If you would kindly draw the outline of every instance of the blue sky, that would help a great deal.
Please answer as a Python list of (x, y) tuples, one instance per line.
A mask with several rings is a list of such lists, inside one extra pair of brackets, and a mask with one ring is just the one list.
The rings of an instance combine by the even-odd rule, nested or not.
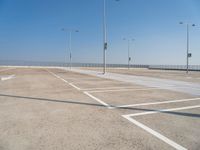
[[(20, 60), (43, 61), (64, 61), (69, 52), (67, 50), (68, 46), (66, 34), (59, 29), (64, 27), (80, 29), (80, 32), (72, 34), (72, 52), (73, 62), (85, 62), (102, 63), (102, 45), (103, 41), (102, 26), (102, 8), (103, 0), (0, 0), (0, 60)], [(190, 33), (191, 37), (190, 48), (193, 56), (190, 60), (191, 64), (200, 65), (200, 0), (122, 0), (118, 3), (113, 0), (107, 0), (107, 13), (108, 35), (108, 63), (127, 63), (127, 42), (122, 40), (123, 37), (131, 37), (137, 39), (131, 45), (131, 56), (133, 59), (132, 63), (139, 64), (185, 64), (186, 50), (186, 27), (178, 24), (181, 21), (190, 22), (198, 25), (192, 28)]]

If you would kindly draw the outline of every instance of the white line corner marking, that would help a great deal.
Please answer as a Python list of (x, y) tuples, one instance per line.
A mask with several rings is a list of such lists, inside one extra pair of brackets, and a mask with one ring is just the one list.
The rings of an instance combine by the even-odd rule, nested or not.
[(105, 106), (109, 108), (110, 108), (112, 107), (108, 104), (99, 99), (92, 95), (87, 92), (84, 92), (84, 94), (85, 94), (98, 102)]
[[(84, 94), (88, 96), (94, 100), (98, 102), (106, 107), (110, 108), (109, 109), (113, 108), (111, 106), (99, 99), (92, 95), (87, 92), (82, 91)], [(54, 73), (48, 70), (45, 70), (57, 78), (68, 84), (73, 87), (79, 91), (81, 91), (81, 88), (80, 88), (76, 86), (72, 83), (70, 83), (66, 80)]]
[(5, 76), (0, 78), (2, 81), (3, 81), (15, 78), (15, 75), (11, 75), (9, 76)]
[(139, 113), (133, 114), (123, 115), (121, 116), (128, 120), (132, 123), (136, 125), (146, 131), (153, 135), (159, 139), (163, 141), (176, 149), (181, 150), (187, 150), (186, 148), (180, 145), (166, 137), (155, 131), (141, 123), (132, 118), (132, 117), (136, 116), (140, 116), (145, 115), (158, 113), (163, 112), (175, 111), (180, 110), (192, 109), (196, 108), (200, 108), (200, 105), (194, 105), (196, 106), (191, 106), (178, 108), (166, 109), (149, 112)]
[(71, 86), (78, 90), (82, 90), (80, 88), (76, 86), (72, 83), (70, 83), (66, 80), (54, 73), (48, 70), (45, 70), (57, 78), (61, 80), (66, 83), (67, 83)]
[(188, 99), (182, 99), (172, 100), (157, 102), (143, 103), (136, 104), (124, 105), (114, 107), (117, 108), (121, 108), (134, 107), (141, 106), (156, 105), (162, 104), (175, 103), (183, 102), (192, 101), (196, 101), (200, 100), (200, 98), (192, 98)]
[(78, 90), (82, 90), (80, 88), (76, 86), (72, 83), (69, 83), (69, 85), (70, 85), (76, 89)]
[(89, 92), (92, 93), (98, 93), (113, 92), (128, 91), (141, 91), (152, 90), (156, 89), (154, 90), (159, 89), (161, 89), (156, 87), (157, 88), (152, 87), (154, 88), (126, 88), (116, 89), (102, 90), (94, 90)]

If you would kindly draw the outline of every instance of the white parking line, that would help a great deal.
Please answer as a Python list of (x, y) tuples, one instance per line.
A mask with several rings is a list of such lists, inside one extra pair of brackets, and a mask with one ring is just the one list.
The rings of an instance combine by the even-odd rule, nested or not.
[[(104, 106), (109, 107), (107, 108), (111, 108), (112, 107), (101, 100), (92, 95), (87, 92), (82, 91), (84, 94), (88, 96), (94, 100), (98, 102)], [(79, 91), (81, 91), (81, 89), (73, 84), (71, 83), (70, 83), (61, 77), (52, 72), (48, 70), (45, 70), (48, 72), (52, 75), (61, 80), (65, 82), (66, 83), (67, 83), (71, 86)]]
[(107, 90), (118, 89), (123, 89), (127, 88), (125, 89), (133, 88), (131, 89), (135, 88), (130, 86), (122, 87), (118, 87), (114, 86), (116, 87), (108, 87), (98, 88), (94, 88), (82, 89), (82, 90), (86, 91), (99, 90), (104, 90), (109, 89)]
[(166, 137), (159, 133), (155, 131), (141, 123), (130, 117), (125, 115), (122, 116), (137, 126), (143, 129), (156, 137), (161, 140), (175, 148), (175, 149), (180, 150), (187, 150), (186, 148), (180, 145)]
[(76, 89), (78, 90), (82, 90), (80, 88), (76, 86), (72, 83), (69, 83), (69, 85), (70, 85)]
[(147, 112), (138, 113), (132, 114), (127, 115), (127, 116), (132, 117), (146, 115), (158, 113), (165, 112), (174, 111), (183, 110), (190, 109), (199, 108), (200, 106), (200, 105), (196, 105), (194, 106), (189, 106), (185, 107), (175, 108), (166, 109), (158, 110)]
[(66, 83), (67, 83), (71, 86), (77, 89), (78, 90), (79, 90), (81, 89), (77, 87), (71, 83), (70, 83), (66, 80), (54, 73), (48, 70), (45, 70), (57, 78), (61, 80)]
[(96, 91), (90, 91), (90, 93), (100, 93), (104, 92), (102, 93), (107, 92), (114, 92), (127, 91), (143, 91), (148, 90), (159, 89), (161, 89), (156, 87), (154, 88), (143, 88), (133, 89), (135, 88), (129, 89), (120, 89), (110, 90), (106, 90), (98, 91), (100, 90)]
[(200, 105), (194, 105), (196, 106), (191, 106), (185, 107), (175, 108), (159, 110), (149, 112), (139, 113), (134, 114), (122, 115), (122, 117), (126, 118), (128, 120), (132, 123), (141, 128), (149, 133), (153, 135), (159, 139), (170, 145), (176, 149), (181, 150), (186, 150), (186, 148), (180, 145), (166, 137), (159, 133), (146, 126), (138, 121), (137, 121), (131, 117), (146, 115), (158, 113), (165, 112), (175, 111), (182, 110), (198, 108), (200, 108)]
[(80, 88), (76, 86), (72, 83), (70, 83), (66, 80), (54, 73), (48, 70), (45, 70), (57, 78), (65, 82), (66, 83), (67, 83), (71, 86), (78, 90), (80, 90)]
[(9, 80), (15, 78), (15, 75), (8, 75), (10, 76), (5, 76), (0, 78), (2, 81)]
[(84, 92), (84, 93), (93, 99), (105, 106), (109, 108), (111, 108), (111, 106), (99, 99), (92, 95), (87, 92)]
[[(67, 80), (76, 80), (76, 81), (79, 81), (82, 82), (82, 80), (94, 80), (92, 78), (81, 78), (82, 80), (77, 80), (78, 77), (75, 78), (69, 78), (70, 77), (66, 78)], [(65, 74), (62, 74), (65, 75)], [(67, 74), (66, 75), (67, 75)], [(94, 79), (95, 80), (95, 79)]]
[(182, 102), (191, 101), (195, 101), (200, 100), (200, 98), (192, 98), (190, 99), (186, 99), (172, 100), (167, 101), (157, 102), (143, 103), (136, 104), (124, 105), (114, 107), (116, 108), (124, 108), (129, 107), (144, 106), (153, 105), (164, 104), (173, 103)]
[(57, 78), (63, 81), (64, 82), (69, 84), (69, 82), (68, 81), (64, 79), (52, 72), (46, 69), (45, 70)]

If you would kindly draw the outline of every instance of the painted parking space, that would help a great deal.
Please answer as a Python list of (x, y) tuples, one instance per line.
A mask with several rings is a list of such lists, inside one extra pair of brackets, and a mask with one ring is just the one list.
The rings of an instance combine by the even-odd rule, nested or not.
[[(185, 93), (172, 91), (155, 87), (149, 87), (133, 84), (128, 84), (121, 81), (106, 79), (94, 76), (67, 71), (62, 69), (40, 68), (20, 68), (11, 71), (17, 75), (17, 80), (9, 80), (0, 84), (0, 117), (1, 123), (0, 128), (1, 134), (8, 130), (5, 127), (15, 124), (15, 126), (8, 128), (9, 133), (0, 135), (0, 139), (5, 143), (11, 143), (16, 146), (23, 147), (25, 146), (19, 143), (27, 138), (27, 145), (33, 144), (34, 149), (41, 146), (38, 140), (40, 135), (46, 149), (50, 142), (56, 141), (57, 144), (72, 145), (84, 136), (86, 139), (79, 143), (81, 146), (74, 146), (75, 149), (83, 148), (88, 149), (100, 148), (101, 149), (162, 149), (166, 150), (171, 149), (195, 149), (199, 144), (198, 140), (199, 134), (198, 130), (199, 124), (199, 114), (200, 96)], [(48, 136), (48, 141), (42, 139)], [(33, 139), (37, 144), (32, 143)], [(10, 134), (10, 132), (20, 134)], [(90, 142), (91, 146), (87, 147)], [(26, 132), (28, 130), (31, 132)]]
[(139, 113), (123, 115), (123, 117), (130, 121), (133, 124), (144, 130), (150, 134), (151, 134), (157, 138), (173, 147), (173, 148), (181, 150), (188, 149), (198, 149), (199, 145), (199, 139), (198, 139), (200, 135), (199, 127), (200, 123), (199, 116), (200, 118), (199, 110), (200, 112), (200, 105), (192, 105), (194, 106), (189, 106), (177, 108), (159, 110), (148, 112)]
[(160, 102), (177, 100), (186, 99), (196, 98), (197, 96), (190, 95), (182, 93), (165, 90), (161, 89), (153, 88), (139, 88), (137, 89), (128, 89), (110, 90), (99, 92), (100, 91), (91, 92), (91, 94), (98, 98), (102, 99), (108, 103), (114, 106), (126, 106), (126, 105), (130, 107), (132, 104), (133, 106), (135, 105), (143, 103), (153, 103)]

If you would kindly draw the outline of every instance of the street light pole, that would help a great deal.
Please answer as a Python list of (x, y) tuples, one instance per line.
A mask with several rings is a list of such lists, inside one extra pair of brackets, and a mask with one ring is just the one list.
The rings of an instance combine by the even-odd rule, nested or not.
[(187, 24), (187, 57), (186, 55), (187, 61), (186, 59), (187, 63), (187, 69), (186, 73), (188, 74), (189, 70), (189, 24)]
[(104, 42), (103, 51), (103, 74), (107, 73), (106, 72), (106, 58), (107, 44), (107, 33), (106, 18), (106, 0), (103, 0), (103, 4), (104, 2), (103, 7), (103, 32), (104, 36), (103, 34), (104, 41), (103, 39)]
[(128, 69), (130, 69), (130, 40), (128, 40)]
[(128, 69), (130, 69), (130, 63), (131, 59), (130, 54), (130, 42), (136, 40), (134, 39), (129, 39), (123, 38), (123, 40), (127, 40), (128, 44), (128, 60), (127, 58), (128, 64)]
[(69, 64), (70, 70), (72, 67), (72, 43), (71, 45), (72, 41), (72, 32), (79, 32), (79, 30), (73, 29), (64, 28), (61, 30), (67, 32), (65, 33), (69, 32), (69, 55), (70, 53), (69, 60), (70, 58)]
[(72, 67), (72, 59), (71, 46), (72, 35), (72, 31), (69, 31), (69, 45), (70, 59), (70, 71)]
[[(106, 55), (108, 45), (107, 38), (107, 31), (106, 16), (106, 0), (103, 0), (103, 74), (107, 73), (106, 72), (106, 69), (107, 65), (106, 64), (107, 60)], [(114, 1), (118, 1), (120, 0), (116, 0)]]
[[(197, 25), (193, 24), (186, 23), (187, 30), (187, 45), (186, 58), (186, 72), (188, 75), (189, 71), (189, 58), (192, 56), (190, 52), (189, 54), (189, 48), (190, 44), (189, 46), (190, 39), (189, 30), (191, 25), (193, 27)], [(179, 23), (182, 24), (186, 24), (182, 22), (181, 22)]]

